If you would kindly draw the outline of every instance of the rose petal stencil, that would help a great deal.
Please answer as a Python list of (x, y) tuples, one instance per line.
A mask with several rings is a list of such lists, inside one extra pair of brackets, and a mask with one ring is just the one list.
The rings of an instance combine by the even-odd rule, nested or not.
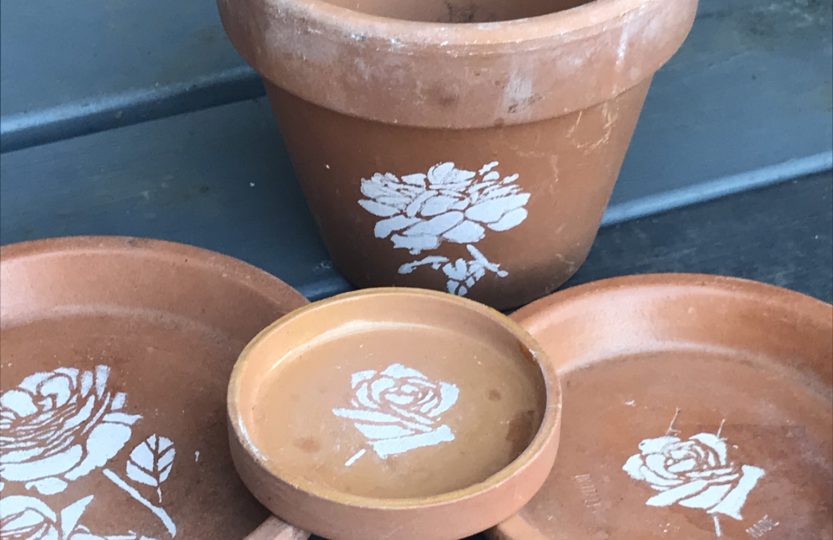
[(729, 459), (726, 441), (721, 435), (725, 419), (715, 433), (698, 433), (686, 439), (670, 435), (679, 412), (678, 409), (666, 434), (662, 436), (643, 440), (638, 445), (639, 453), (630, 456), (622, 468), (632, 479), (646, 483), (658, 493), (645, 501), (646, 506), (665, 507), (675, 505), (703, 510), (712, 516), (716, 537), (722, 536), (719, 517), (723, 515), (739, 521), (743, 519), (741, 512), (748, 496), (765, 474), (764, 469), (750, 465), (737, 465)]
[(47, 372), (38, 372), (27, 377), (15, 388), (4, 392), (0, 398), (2, 409), (0, 416), (0, 479), (4, 482), (25, 482), (25, 486), (46, 496), (64, 491), (69, 483), (101, 467), (121, 450), (130, 438), (133, 424), (142, 417), (122, 412), (126, 397), (122, 393), (111, 393), (106, 386), (111, 371), (108, 366), (98, 365), (93, 372), (63, 367)]
[(528, 212), (525, 208), (531, 196), (517, 183), (520, 175), (514, 174), (504, 177), (495, 169), (500, 165), (497, 160), (484, 165), (476, 172), (458, 168), (454, 162), (442, 162), (430, 167), (427, 173), (407, 174), (399, 177), (391, 173), (377, 173), (361, 180), (361, 193), (367, 199), (359, 199), (358, 204), (369, 213), (380, 218), (374, 228), (374, 235), (380, 239), (389, 239), (395, 249), (407, 249), (413, 256), (435, 250), (445, 243), (465, 245), (471, 258), (450, 259), (446, 256), (432, 255), (403, 264), (398, 269), (399, 274), (409, 274), (419, 267), (427, 266), (436, 271), (442, 271), (447, 279), (447, 291), (464, 297), (474, 285), (489, 272), (500, 278), (508, 277), (508, 272), (500, 269), (500, 265), (489, 261), (475, 245), (486, 237), (489, 231), (502, 232), (516, 227), (526, 220)]
[[(132, 451), (127, 466), (127, 476), (137, 484), (132, 485), (107, 466), (132, 437), (134, 424), (142, 419), (142, 415), (126, 413), (127, 394), (108, 390), (108, 382), (111, 371), (107, 365), (98, 365), (92, 371), (60, 366), (51, 372), (38, 372), (25, 377), (19, 385), (0, 394), (0, 492), (9, 483), (21, 483), (28, 490), (47, 495), (62, 493), (76, 480), (98, 471), (159, 518), (173, 539), (176, 535), (176, 526), (162, 505), (162, 485), (170, 474), (175, 453), (171, 439), (154, 434)], [(128, 535), (106, 536), (95, 535), (81, 523), (84, 513), (96, 495), (88, 494), (61, 509), (55, 511), (45, 501), (32, 496), (4, 496), (0, 505), (0, 537), (52, 540), (88, 539), (153, 540), (132, 530)], [(136, 488), (140, 484), (155, 488), (157, 502), (151, 502)]]
[[(339, 417), (352, 420), (355, 428), (366, 438), (371, 448), (379, 458), (384, 459), (392, 455), (401, 454), (422, 447), (432, 446), (454, 440), (454, 433), (448, 425), (441, 423), (440, 416), (455, 405), (459, 397), (459, 388), (452, 383), (441, 381), (432, 381), (421, 372), (397, 362), (380, 372), (371, 369), (357, 372), (350, 377), (354, 396), (351, 400), (351, 408), (333, 408), (332, 413)], [(368, 450), (363, 447), (344, 463), (349, 468)]]

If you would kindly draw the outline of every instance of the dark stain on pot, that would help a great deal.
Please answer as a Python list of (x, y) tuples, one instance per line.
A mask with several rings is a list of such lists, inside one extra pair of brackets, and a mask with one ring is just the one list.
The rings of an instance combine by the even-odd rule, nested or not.
[(150, 242), (146, 239), (132, 237), (127, 239), (127, 246), (134, 248), (141, 248), (146, 246)]
[(517, 113), (541, 100), (542, 96), (538, 94), (534, 94), (530, 96), (509, 106), (507, 110), (508, 113), (513, 114)]
[(474, 22), (478, 8), (474, 3), (458, 6), (447, 0), (445, 4), (447, 11), (446, 17), (441, 18), (438, 22), (465, 23), (469, 23)]
[(502, 394), (496, 389), (490, 389), (488, 393), (488, 399), (491, 401), (500, 401), (502, 398)]
[(520, 342), (517, 343), (517, 348), (520, 354), (523, 356), (529, 361), (534, 364), (538, 363), (535, 356), (534, 352), (527, 347), (527, 346)]
[(512, 454), (516, 456), (523, 452), (530, 442), (535, 427), (534, 422), (535, 413), (533, 410), (521, 411), (510, 421), (505, 439), (512, 445)]
[(428, 99), (444, 107), (449, 107), (455, 104), (459, 101), (459, 96), (442, 87), (431, 87), (426, 92)]
[(315, 453), (321, 450), (321, 443), (316, 439), (312, 437), (304, 437), (302, 438), (296, 439), (294, 443), (296, 447), (305, 452), (310, 453)]

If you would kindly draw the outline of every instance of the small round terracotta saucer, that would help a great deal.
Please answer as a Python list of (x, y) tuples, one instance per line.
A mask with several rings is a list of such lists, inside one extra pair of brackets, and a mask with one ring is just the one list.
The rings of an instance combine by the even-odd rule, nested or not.
[(552, 466), (558, 443), (561, 392), (554, 370), (527, 332), (493, 309), (452, 295), (422, 289), (369, 289), (343, 295), (299, 309), (261, 332), (243, 352), (232, 373), (228, 396), (232, 456), (243, 481), (265, 506), (297, 528), (337, 540), (398, 539), (454, 539), (481, 531), (514, 514), (537, 491)]
[(639, 540), (660, 539), (831, 539), (833, 529), (833, 306), (797, 293), (749, 281), (702, 275), (653, 275), (614, 279), (577, 287), (541, 300), (517, 312), (513, 318), (538, 339), (557, 368), (565, 391), (561, 450), (555, 466), (541, 491), (518, 514), (491, 531), (492, 536), (503, 540), (582, 539)]
[(188, 246), (134, 238), (80, 237), (40, 241), (6, 246), (0, 252), (1, 369), (0, 386), (0, 535), (4, 538), (120, 539), (243, 539), (269, 515), (248, 492), (235, 473), (228, 450), (225, 405), (227, 383), (234, 361), (247, 342), (266, 325), (307, 301), (281, 281), (238, 260)]

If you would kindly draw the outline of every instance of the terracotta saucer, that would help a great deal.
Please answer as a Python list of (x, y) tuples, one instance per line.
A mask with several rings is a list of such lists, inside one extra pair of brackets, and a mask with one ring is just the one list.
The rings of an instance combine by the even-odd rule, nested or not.
[(556, 373), (529, 334), (502, 314), (478, 303), (448, 294), (422, 290), (388, 288), (347, 293), (296, 311), (261, 332), (243, 352), (232, 373), (228, 396), (232, 457), (244, 483), (267, 508), (296, 527), (336, 540), (407, 539), (456, 539), (488, 528), (517, 512), (536, 492), (552, 467), (558, 444), (561, 395)]
[(0, 418), (0, 483), (2, 490), (0, 537), (87, 540), (170, 539), (241, 539), (257, 527), (268, 514), (247, 492), (235, 473), (228, 450), (225, 405), (228, 378), (238, 353), (258, 331), (285, 313), (306, 303), (303, 297), (281, 281), (238, 260), (189, 246), (132, 238), (85, 237), (39, 241), (3, 247), (0, 256), (2, 327)]
[(833, 307), (797, 293), (749, 281), (701, 275), (654, 275), (608, 280), (560, 292), (519, 311), (512, 317), (538, 339), (559, 371), (564, 390), (564, 412), (561, 449), (555, 467), (542, 489), (520, 513), (491, 531), (494, 538), (515, 540), (574, 539), (642, 540), (668, 538), (692, 540), (716, 538), (755, 539), (830, 539), (833, 532)]

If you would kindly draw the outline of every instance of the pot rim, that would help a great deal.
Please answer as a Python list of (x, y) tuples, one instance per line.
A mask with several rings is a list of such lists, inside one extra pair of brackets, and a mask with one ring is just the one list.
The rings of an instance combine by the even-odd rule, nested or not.
[[(287, 11), (309, 20), (318, 22), (330, 29), (348, 33), (354, 41), (377, 40), (385, 41), (397, 47), (413, 45), (451, 50), (457, 47), (471, 47), (484, 48), (492, 45), (511, 44), (515, 50), (530, 50), (540, 47), (551, 47), (553, 38), (569, 37), (575, 34), (592, 34), (620, 24), (633, 12), (660, 4), (667, 0), (591, 0), (571, 8), (536, 16), (490, 22), (452, 23), (415, 21), (371, 14), (332, 4), (324, 0), (257, 0), (278, 12)], [(534, 44), (539, 41), (538, 46), (528, 47), (518, 47), (522, 43)]]
[(413, 21), (368, 14), (318, 0), (217, 0), (223, 26), (239, 53), (264, 77), (274, 107), (284, 99), (269, 89), (273, 86), (312, 104), (343, 115), (394, 125), (438, 129), (468, 129), (532, 123), (555, 118), (608, 101), (650, 78), (677, 51), (692, 27), (698, 0), (595, 0), (567, 9), (533, 17), (485, 23), (444, 23)]
[(513, 313), (510, 317), (532, 333), (538, 332), (538, 325), (547, 326), (553, 313), (569, 313), (575, 302), (590, 300), (609, 293), (639, 289), (662, 291), (696, 288), (703, 290), (709, 290), (733, 296), (739, 296), (775, 305), (785, 311), (792, 311), (820, 325), (830, 325), (833, 318), (833, 305), (798, 291), (750, 279), (714, 274), (686, 273), (650, 273), (614, 277), (586, 283), (542, 298), (523, 307)]
[[(550, 446), (558, 440), (560, 421), (562, 392), (558, 376), (543, 350), (529, 333), (507, 316), (490, 307), (468, 299), (432, 290), (401, 287), (381, 287), (348, 292), (304, 306), (282, 317), (264, 329), (243, 349), (232, 371), (228, 388), (227, 401), (229, 425), (234, 436), (245, 451), (245, 456), (270, 474), (269, 482), (287, 485), (307, 495), (336, 504), (367, 509), (394, 510), (409, 510), (430, 508), (460, 502), (500, 488), (539, 459), (545, 457)], [(366, 298), (385, 296), (426, 298), (457, 305), (498, 324), (522, 344), (530, 353), (540, 371), (544, 384), (546, 402), (543, 416), (534, 436), (526, 447), (514, 460), (494, 474), (470, 486), (431, 496), (390, 499), (349, 494), (305, 480), (299, 475), (277, 470), (274, 464), (264, 459), (250, 437), (238, 406), (243, 370), (250, 360), (252, 350), (291, 320), (334, 305)]]
[(60, 236), (20, 241), (0, 246), (0, 264), (10, 264), (20, 259), (31, 257), (47, 257), (78, 253), (111, 253), (143, 255), (157, 259), (186, 260), (193, 266), (215, 271), (225, 274), (225, 279), (242, 286), (275, 303), (300, 303), (307, 306), (308, 301), (301, 293), (276, 276), (241, 259), (209, 249), (185, 243), (147, 237), (123, 235), (81, 235), (77, 236)]

